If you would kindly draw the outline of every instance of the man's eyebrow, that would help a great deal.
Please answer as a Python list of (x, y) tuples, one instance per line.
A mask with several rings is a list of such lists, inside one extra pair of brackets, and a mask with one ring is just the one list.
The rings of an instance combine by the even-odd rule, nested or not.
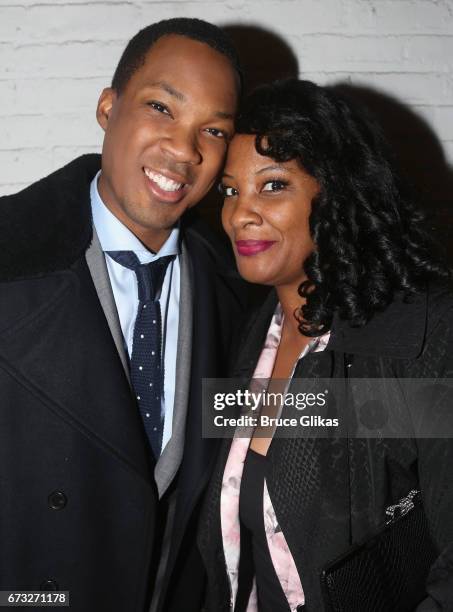
[(157, 82), (150, 83), (152, 87), (156, 87), (162, 89), (168, 93), (170, 95), (174, 97), (180, 101), (185, 101), (185, 95), (173, 88), (170, 84), (165, 81), (157, 81)]
[[(177, 90), (166, 81), (157, 81), (150, 84), (151, 87), (156, 87), (164, 90), (170, 95), (174, 97), (178, 100), (182, 102), (186, 101), (185, 95)], [(218, 111), (213, 114), (216, 118), (228, 120), (234, 120), (234, 114), (232, 113), (222, 111)]]

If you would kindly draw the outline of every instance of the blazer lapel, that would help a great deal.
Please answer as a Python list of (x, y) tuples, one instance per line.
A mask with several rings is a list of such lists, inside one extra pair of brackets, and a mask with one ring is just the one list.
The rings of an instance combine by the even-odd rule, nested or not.
[(124, 346), (123, 336), (108, 273), (104, 255), (95, 229), (93, 226), (93, 240), (85, 255), (87, 263), (98, 297), (106, 318), (108, 325), (129, 384), (131, 384), (128, 360)]
[(179, 318), (177, 349), (176, 374), (176, 383), (172, 427), (172, 435), (157, 463), (155, 469), (155, 479), (158, 487), (159, 497), (162, 497), (178, 471), (183, 455), (187, 412), (190, 384), (192, 344), (193, 309), (193, 294), (192, 290), (193, 276), (190, 259), (186, 246), (183, 240), (180, 261), (181, 276), (180, 282)]
[(247, 323), (241, 331), (241, 340), (236, 349), (236, 358), (234, 363), (231, 368), (230, 376), (233, 378), (240, 378), (248, 383), (253, 374), (264, 344), (271, 320), (275, 310), (278, 300), (275, 290), (271, 290), (260, 308), (252, 315), (247, 319)]

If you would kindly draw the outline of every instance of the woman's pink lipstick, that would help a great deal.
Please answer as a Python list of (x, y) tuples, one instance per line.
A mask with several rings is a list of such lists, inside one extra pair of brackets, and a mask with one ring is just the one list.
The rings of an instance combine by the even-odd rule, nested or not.
[(274, 241), (250, 240), (239, 240), (235, 242), (237, 250), (240, 255), (247, 256), (251, 256), (267, 250), (276, 242)]

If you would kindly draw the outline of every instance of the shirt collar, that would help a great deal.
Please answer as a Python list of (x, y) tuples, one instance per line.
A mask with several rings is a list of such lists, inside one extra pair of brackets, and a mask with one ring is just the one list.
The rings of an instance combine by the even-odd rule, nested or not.
[[(320, 336), (315, 337), (304, 347), (299, 355), (298, 359), (300, 359), (310, 352), (321, 352), (327, 347), (330, 337), (330, 331), (328, 331)], [(278, 302), (270, 326), (269, 331), (273, 330), (279, 345), (283, 331), (284, 313), (280, 302)]]
[(141, 263), (148, 263), (163, 256), (172, 255), (178, 255), (180, 251), (180, 243), (179, 239), (180, 231), (179, 225), (172, 230), (169, 236), (159, 251), (155, 254), (148, 250), (132, 232), (107, 208), (100, 196), (97, 183), (101, 171), (99, 171), (91, 182), (90, 189), (90, 193), (93, 222), (97, 234), (103, 251), (133, 251), (137, 256)]

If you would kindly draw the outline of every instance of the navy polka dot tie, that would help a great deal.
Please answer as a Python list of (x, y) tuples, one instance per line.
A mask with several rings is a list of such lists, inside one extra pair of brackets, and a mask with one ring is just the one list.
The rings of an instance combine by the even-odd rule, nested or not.
[(164, 421), (161, 412), (161, 400), (164, 388), (164, 365), (162, 361), (162, 326), (160, 305), (158, 301), (167, 266), (176, 256), (164, 256), (148, 264), (141, 264), (134, 252), (130, 251), (106, 252), (113, 260), (125, 267), (135, 271), (138, 283), (138, 294), (139, 304), (134, 329), (132, 352), (130, 363), (131, 382), (136, 396), (139, 410), (152, 451), (156, 460), (160, 455), (162, 443)]

